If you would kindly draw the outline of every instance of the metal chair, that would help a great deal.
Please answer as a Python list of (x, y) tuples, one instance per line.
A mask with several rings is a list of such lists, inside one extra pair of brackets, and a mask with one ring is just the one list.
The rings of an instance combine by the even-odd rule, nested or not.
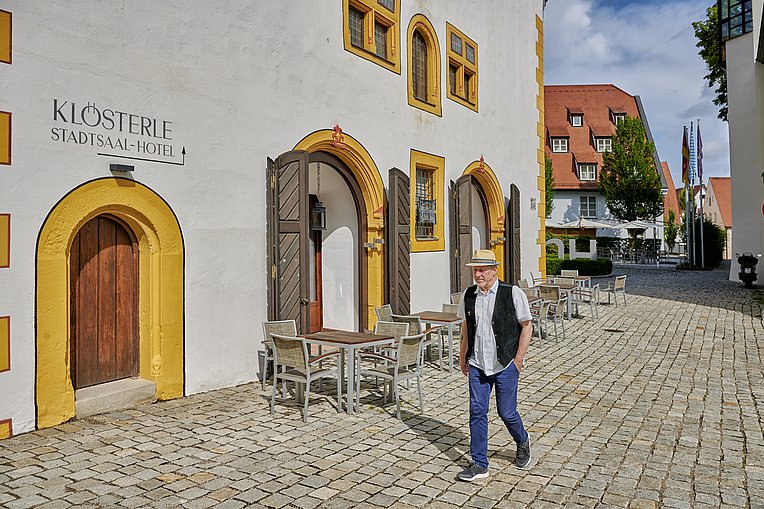
[[(271, 414), (275, 412), (276, 388), (278, 379), (285, 381), (292, 381), (296, 384), (303, 384), (305, 389), (304, 396), (304, 407), (303, 418), (304, 422), (308, 422), (308, 408), (310, 393), (310, 386), (312, 381), (329, 377), (336, 378), (337, 386), (337, 404), (338, 412), (342, 412), (342, 383), (340, 370), (336, 367), (328, 368), (314, 367), (314, 365), (332, 357), (340, 358), (341, 352), (334, 351), (314, 357), (310, 357), (307, 342), (302, 338), (288, 336), (277, 334), (271, 334), (274, 352), (274, 380), (271, 403)], [(278, 366), (282, 366), (282, 371), (278, 372)], [(300, 394), (299, 386), (296, 395)]]
[(392, 321), (391, 314), (392, 316), (392, 309), (390, 304), (384, 304), (386, 305), (379, 306), (375, 308), (375, 312), (377, 317), (377, 320), (382, 321), (388, 321), (388, 322)]
[(610, 295), (612, 294), (617, 308), (618, 304), (617, 294), (621, 293), (623, 297), (624, 305), (626, 305), (626, 293), (625, 291), (626, 275), (616, 276), (613, 282), (609, 284), (606, 288), (601, 288), (601, 291), (608, 294), (608, 304), (610, 304)]
[(522, 289), (526, 289), (531, 287), (530, 286), (527, 279), (520, 279), (517, 284), (518, 287)]
[[(356, 380), (356, 407), (360, 409), (359, 404), (360, 382), (362, 376), (380, 378), (392, 382), (392, 389), (396, 401), (397, 417), (401, 419), (400, 404), (400, 383), (416, 377), (418, 391), (420, 412), (424, 413), (422, 385), (421, 380), (423, 369), (422, 354), (424, 347), (425, 333), (401, 337), (394, 355), (383, 355), (374, 353), (359, 351), (356, 358), (357, 367), (356, 372), (358, 376)], [(381, 364), (375, 364), (371, 367), (363, 367), (363, 359), (385, 362)], [(383, 396), (383, 402), (386, 402), (386, 392)]]
[(459, 304), (461, 300), (462, 294), (461, 292), (456, 292), (458, 293), (454, 293), (450, 294), (450, 302), (453, 304)]
[(579, 276), (579, 272), (578, 270), (570, 269), (563, 269), (560, 271), (560, 275), (564, 277), (577, 277)]
[[(282, 320), (278, 321), (267, 321), (263, 322), (263, 338), (262, 343), (265, 349), (265, 358), (263, 366), (263, 371), (261, 380), (262, 390), (265, 390), (266, 380), (268, 376), (268, 369), (273, 360), (272, 334), (278, 334), (288, 336), (296, 336), (297, 332), (295, 320)], [(286, 392), (285, 382), (282, 391)]]
[[(425, 347), (428, 348), (434, 345), (438, 348), (439, 366), (442, 370), (442, 354), (443, 352), (442, 343), (439, 338), (439, 334), (433, 334), (440, 330), (440, 326), (431, 327), (424, 331), (420, 316), (414, 315), (400, 315), (392, 314), (392, 321), (397, 322), (404, 322), (409, 324), (409, 335), (414, 335), (422, 333), (425, 334), (426, 338), (424, 342)], [(438, 336), (437, 341), (434, 336)], [(424, 356), (424, 349), (422, 354)]]
[(592, 316), (598, 318), (598, 307), (600, 298), (599, 295), (599, 284), (595, 284), (594, 286), (588, 287), (579, 286), (570, 293), (571, 302), (575, 309), (575, 315), (579, 315), (578, 306), (581, 304), (589, 305)]
[[(562, 295), (559, 286), (549, 285), (544, 284), (539, 287), (540, 296), (543, 303), (546, 303), (546, 312), (540, 315), (540, 320), (545, 324), (547, 320), (552, 320), (554, 328), (556, 342), (559, 338), (557, 327), (558, 322), (560, 323), (563, 339), (565, 339), (565, 332), (564, 317), (567, 307), (567, 297)], [(548, 327), (545, 326), (548, 336)]]

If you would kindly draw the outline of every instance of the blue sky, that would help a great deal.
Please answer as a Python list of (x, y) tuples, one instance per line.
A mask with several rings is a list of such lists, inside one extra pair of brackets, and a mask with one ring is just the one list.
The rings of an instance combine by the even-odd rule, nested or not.
[(727, 124), (717, 119), (717, 108), (712, 102), (714, 94), (703, 78), (706, 73), (705, 64), (698, 55), (691, 23), (705, 18), (706, 8), (712, 4), (711, 0), (549, 0), (545, 12), (545, 83), (553, 84), (611, 83), (634, 95), (641, 97), (660, 158), (669, 163), (676, 186), (680, 186), (682, 126), (700, 119), (704, 152), (704, 176), (729, 176), (729, 148)]

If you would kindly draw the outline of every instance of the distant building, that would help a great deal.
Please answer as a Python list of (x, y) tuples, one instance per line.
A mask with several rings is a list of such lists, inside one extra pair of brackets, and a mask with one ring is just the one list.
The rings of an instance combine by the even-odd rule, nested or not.
[[(762, 33), (764, 26), (764, 0), (721, 0), (717, 2), (721, 27), (722, 53), (726, 58), (730, 155), (732, 233), (732, 262), (730, 270), (730, 280), (738, 280), (739, 269), (735, 254), (745, 252), (764, 253), (764, 185), (762, 173), (764, 166), (764, 58), (764, 39)], [(759, 276), (759, 284), (764, 283), (764, 277)]]
[(730, 259), (732, 256), (732, 213), (731, 190), (731, 177), (711, 177), (708, 180), (703, 207), (704, 215), (714, 223), (725, 230), (727, 235), (724, 254), (724, 259)]
[[(544, 87), (545, 97), (546, 153), (552, 160), (555, 183), (554, 190), (553, 211), (547, 221), (557, 224), (568, 222), (582, 218), (596, 220), (610, 220), (615, 219), (607, 208), (604, 196), (598, 192), (598, 182), (603, 162), (603, 153), (611, 151), (617, 123), (626, 117), (641, 119), (649, 142), (653, 140), (640, 97), (632, 95), (611, 84), (591, 85), (549, 85)], [(668, 184), (656, 150), (653, 155), (661, 179), (664, 196), (673, 186)], [(597, 234), (619, 236), (622, 231), (610, 229), (600, 229)]]

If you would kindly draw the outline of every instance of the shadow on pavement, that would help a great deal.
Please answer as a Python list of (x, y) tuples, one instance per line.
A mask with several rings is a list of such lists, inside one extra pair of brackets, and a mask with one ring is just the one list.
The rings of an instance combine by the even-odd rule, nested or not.
[[(469, 449), (469, 437), (459, 428), (424, 414), (413, 413), (402, 408), (401, 415), (403, 423), (420, 436), (430, 442), (455, 464), (464, 467), (470, 462)], [(395, 405), (393, 404), (392, 409), (395, 413)]]

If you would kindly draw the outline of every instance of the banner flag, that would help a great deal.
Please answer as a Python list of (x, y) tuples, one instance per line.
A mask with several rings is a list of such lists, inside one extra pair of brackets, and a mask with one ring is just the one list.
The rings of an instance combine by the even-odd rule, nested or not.
[(702, 143), (699, 124), (698, 122), (697, 131), (697, 160), (698, 176), (702, 186), (703, 178), (703, 169), (702, 162), (703, 156)]
[(684, 129), (682, 145), (682, 181), (686, 186), (689, 181), (689, 171), (690, 153), (688, 144), (687, 133), (687, 128), (685, 125)]

